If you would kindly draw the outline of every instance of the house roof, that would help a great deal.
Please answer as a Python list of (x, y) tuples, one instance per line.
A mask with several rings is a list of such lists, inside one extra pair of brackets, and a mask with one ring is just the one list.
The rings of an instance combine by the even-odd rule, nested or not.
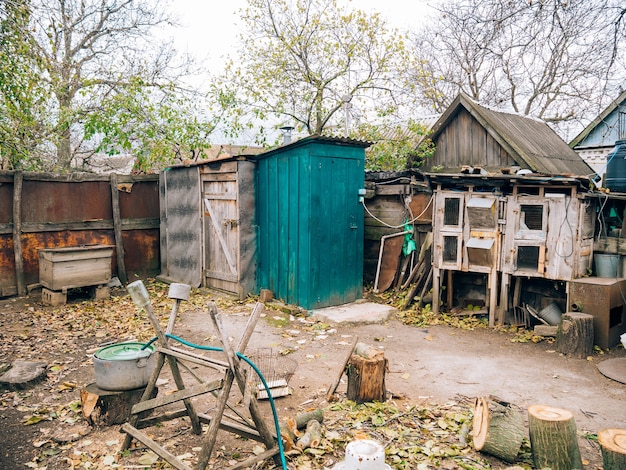
[(461, 108), (465, 109), (513, 159), (523, 167), (538, 173), (553, 175), (573, 175), (580, 176), (591, 175), (595, 173), (582, 158), (561, 139), (544, 121), (526, 116), (493, 110), (478, 104), (465, 94), (460, 93), (440, 118), (433, 126), (431, 138), (435, 143), (437, 137), (454, 118)]
[[(580, 133), (571, 141), (569, 145), (571, 148), (575, 148), (577, 146), (600, 124), (626, 100), (626, 89), (614, 100)], [(610, 144), (613, 146), (613, 143)]]

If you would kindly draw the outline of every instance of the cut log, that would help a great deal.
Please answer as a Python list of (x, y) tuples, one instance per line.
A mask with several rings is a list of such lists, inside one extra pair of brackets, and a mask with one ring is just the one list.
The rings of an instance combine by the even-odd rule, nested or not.
[(387, 361), (384, 356), (384, 352), (359, 343), (355, 349), (355, 353), (351, 355), (347, 367), (348, 384), (347, 387), (347, 398), (358, 403), (374, 401), (385, 401), (386, 397), (385, 378), (387, 367)]
[(322, 430), (320, 422), (316, 420), (310, 420), (306, 426), (306, 430), (302, 437), (297, 441), (296, 446), (301, 449), (314, 448), (318, 446), (321, 440), (321, 434)]
[(626, 468), (626, 430), (622, 429), (603, 429), (598, 432), (598, 440), (601, 448), (603, 459), (603, 466), (604, 470), (620, 470)]
[(581, 358), (585, 358), (591, 354), (593, 350), (594, 333), (593, 324), (594, 317), (592, 315), (579, 312), (567, 312), (562, 315), (562, 320), (558, 327), (556, 339), (556, 347), (557, 351), (563, 354)]
[(554, 470), (574, 470), (583, 469), (581, 457), (577, 439), (577, 431), (573, 415), (570, 411), (545, 405), (533, 405), (528, 408), (528, 416), (529, 434), (534, 464), (535, 468), (550, 468)]
[(384, 355), (383, 351), (375, 348), (364, 343), (357, 342), (354, 348), (353, 355), (357, 355), (366, 359), (373, 359), (379, 356)]
[(515, 462), (525, 436), (524, 416), (521, 409), (509, 403), (499, 400), (494, 397), (480, 397), (475, 400), (474, 407), (473, 430), (473, 443), (476, 450), (492, 455), (510, 463)]
[[(139, 402), (145, 389), (143, 388), (125, 391), (111, 391), (100, 389), (95, 383), (91, 383), (81, 390), (81, 396), (82, 414), (86, 421), (95, 426), (108, 426), (117, 424), (121, 424), (127, 421), (130, 415), (132, 407)], [(155, 386), (152, 398), (157, 396), (158, 390)], [(141, 416), (146, 416), (150, 412), (144, 412)]]
[(309, 421), (314, 420), (318, 421), (320, 424), (323, 423), (324, 418), (322, 409), (315, 409), (310, 411), (299, 413), (296, 417), (296, 425), (297, 429), (303, 429), (307, 427)]
[(295, 447), (296, 437), (291, 428), (286, 423), (282, 423), (280, 427), (281, 435), (283, 441), (284, 449), (287, 453), (288, 452)]

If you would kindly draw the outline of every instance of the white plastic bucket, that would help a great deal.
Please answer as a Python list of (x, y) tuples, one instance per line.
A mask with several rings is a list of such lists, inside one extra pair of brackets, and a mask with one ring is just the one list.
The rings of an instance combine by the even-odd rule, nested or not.
[(333, 467), (333, 470), (389, 470), (392, 468), (384, 462), (385, 456), (383, 446), (377, 442), (372, 440), (356, 440), (349, 443), (346, 447), (346, 452), (345, 461), (340, 463)]
[(626, 333), (625, 333), (620, 336), (620, 338), (621, 342), (624, 348), (626, 349)]

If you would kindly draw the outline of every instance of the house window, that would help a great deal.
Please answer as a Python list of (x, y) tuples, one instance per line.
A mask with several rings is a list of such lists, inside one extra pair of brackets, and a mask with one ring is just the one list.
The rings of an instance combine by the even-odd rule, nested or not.
[(520, 207), (520, 230), (536, 230), (540, 231), (544, 230), (543, 225), (543, 212), (544, 208), (543, 205), (529, 204), (522, 204)]

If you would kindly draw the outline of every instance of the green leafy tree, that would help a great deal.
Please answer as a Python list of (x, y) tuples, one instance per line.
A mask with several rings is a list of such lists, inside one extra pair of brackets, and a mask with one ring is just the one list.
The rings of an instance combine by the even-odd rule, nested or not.
[(45, 130), (42, 126), (40, 120), (43, 110), (44, 95), (38, 76), (32, 72), (37, 69), (38, 62), (32, 53), (33, 46), (28, 30), (31, 12), (29, 0), (7, 0), (0, 4), (0, 169), (31, 169), (36, 166), (36, 162), (27, 160), (27, 156), (32, 154)]
[(242, 13), (245, 26), (238, 57), (228, 63), (221, 84), (237, 97), (239, 114), (234, 121), (241, 126), (243, 118), (252, 116), (251, 121), (293, 126), (305, 134), (342, 133), (359, 122), (389, 118), (409, 104), (414, 97), (412, 83), (405, 78), (411, 65), (411, 58), (406, 52), (404, 36), (398, 31), (388, 27), (382, 16), (376, 13), (370, 15), (342, 6), (335, 0), (250, 0)]
[[(191, 70), (192, 63), (188, 58), (179, 56), (169, 42), (155, 39), (155, 31), (173, 23), (166, 11), (166, 0), (30, 0), (29, 4), (21, 0), (7, 0), (15, 2), (16, 7), (4, 18), (13, 18), (15, 12), (22, 14), (12, 36), (5, 36), (12, 57), (22, 68), (4, 68), (9, 76), (7, 83), (17, 83), (15, 90), (37, 89), (32, 99), (21, 102), (30, 120), (13, 118), (10, 122), (21, 132), (34, 138), (32, 144), (28, 139), (16, 138), (13, 153), (5, 160), (10, 168), (24, 167), (64, 172), (83, 167), (96, 152), (117, 153), (138, 152), (140, 169), (152, 168), (166, 161), (193, 156), (208, 146), (208, 135), (213, 127), (206, 116), (196, 111), (191, 102), (202, 99), (184, 87), (183, 80)], [(13, 97), (6, 93), (3, 97), (5, 106)], [(25, 5), (25, 9), (16, 11), (17, 5)]]
[(410, 162), (424, 162), (434, 154), (435, 148), (431, 140), (427, 138), (428, 128), (423, 124), (412, 119), (407, 122), (393, 126), (386, 125), (382, 126), (365, 124), (359, 126), (352, 132), (352, 137), (373, 143), (366, 151), (366, 169), (377, 171), (399, 171), (407, 169)]
[[(176, 161), (198, 159), (210, 145), (210, 136), (215, 128), (208, 117), (199, 116), (195, 108), (198, 103), (176, 94), (171, 85), (159, 88), (147, 86), (141, 79), (136, 78), (126, 85), (123, 91), (101, 100), (98, 113), (92, 113), (85, 119), (85, 137), (99, 140), (96, 151), (112, 155), (123, 153), (135, 155), (135, 170), (145, 172), (156, 170)], [(225, 95), (215, 97), (218, 107), (228, 107), (228, 100)]]

